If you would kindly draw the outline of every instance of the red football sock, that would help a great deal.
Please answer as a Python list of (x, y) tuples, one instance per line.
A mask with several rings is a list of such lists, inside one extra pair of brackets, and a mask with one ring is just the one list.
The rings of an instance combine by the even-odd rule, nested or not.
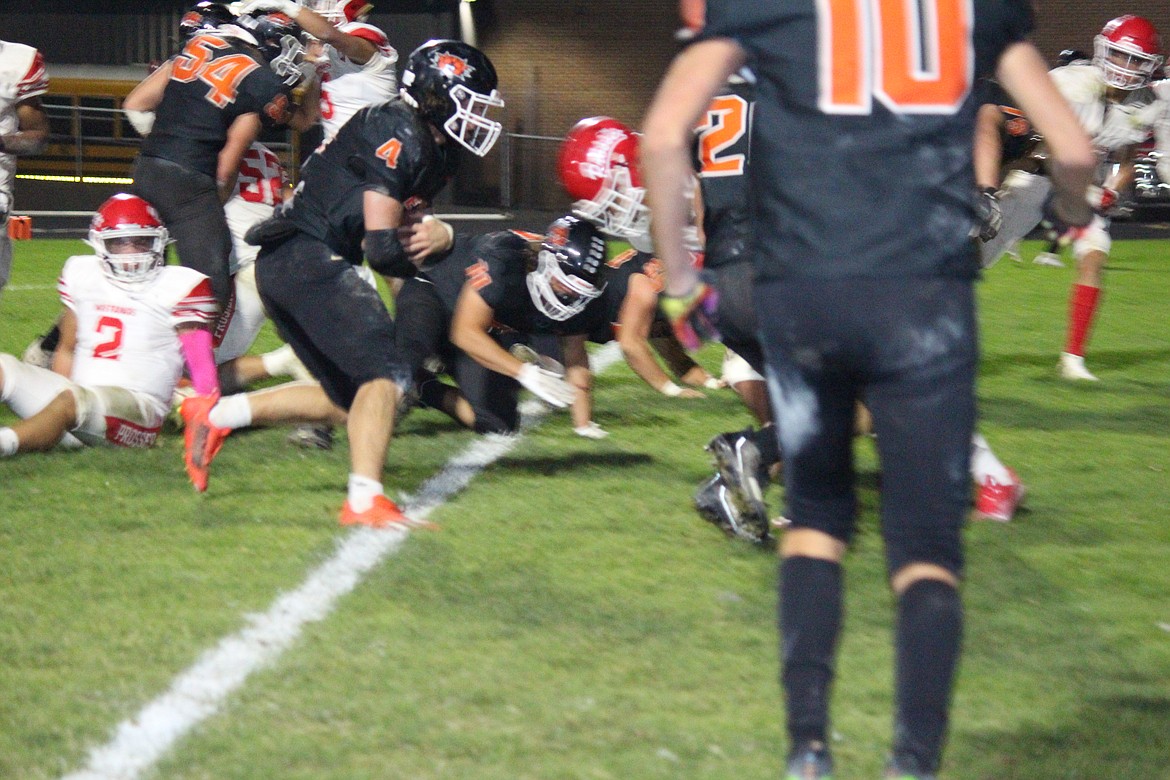
[(1065, 352), (1075, 355), (1083, 356), (1084, 348), (1093, 319), (1097, 309), (1100, 295), (1100, 288), (1081, 284), (1075, 284), (1072, 289), (1069, 306), (1067, 338)]

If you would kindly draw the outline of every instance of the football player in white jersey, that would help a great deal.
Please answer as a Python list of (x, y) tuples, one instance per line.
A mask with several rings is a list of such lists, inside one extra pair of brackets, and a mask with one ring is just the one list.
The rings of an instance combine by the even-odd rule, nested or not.
[(372, 7), (366, 0), (305, 0), (299, 3), (294, 0), (251, 0), (240, 5), (239, 12), (248, 13), (262, 10), (283, 12), (293, 19), (320, 44), (317, 66), (321, 84), (320, 117), (327, 142), (333, 138), (342, 125), (360, 109), (372, 104), (389, 100), (397, 94), (396, 66), (398, 55), (383, 31), (364, 21)]
[[(1072, 232), (1078, 274), (1070, 296), (1066, 342), (1058, 366), (1063, 379), (1094, 381), (1098, 378), (1085, 367), (1084, 354), (1090, 328), (1099, 305), (1104, 269), (1111, 247), (1108, 214), (1118, 195), (1132, 183), (1133, 172), (1132, 160), (1135, 147), (1156, 130), (1170, 106), (1151, 86), (1151, 80), (1160, 73), (1163, 60), (1160, 37), (1153, 24), (1142, 16), (1124, 15), (1109, 21), (1096, 38), (1093, 60), (1077, 62), (1051, 70), (1052, 78), (1094, 143), (1100, 164), (1095, 186), (1088, 194), (1096, 215), (1090, 225)], [(1014, 171), (998, 183), (999, 149), (982, 141), (995, 138), (994, 132), (977, 133), (975, 161), (979, 187), (1001, 187), (1002, 225), (998, 235), (982, 246), (983, 265), (988, 267), (1040, 222), (1052, 186), (1047, 176)]]
[(143, 448), (154, 444), (168, 411), (174, 387), (186, 362), (200, 396), (218, 398), (209, 327), (218, 312), (208, 277), (189, 268), (165, 265), (165, 249), (170, 237), (153, 207), (137, 196), (119, 193), (102, 204), (92, 221), (88, 241), (96, 253), (68, 258), (58, 281), (59, 294), (66, 308), (52, 370), (30, 365), (12, 356), (0, 353), (0, 399), (23, 419), (11, 427), (0, 428), (0, 457), (57, 446), (106, 445)]
[(30, 46), (0, 40), (0, 292), (5, 286), (9, 278), (12, 260), (12, 248), (7, 229), (7, 223), (12, 204), (17, 155), (36, 155), (43, 149), (48, 137), (48, 121), (39, 97), (48, 89), (48, 83), (44, 61), (40, 53)]

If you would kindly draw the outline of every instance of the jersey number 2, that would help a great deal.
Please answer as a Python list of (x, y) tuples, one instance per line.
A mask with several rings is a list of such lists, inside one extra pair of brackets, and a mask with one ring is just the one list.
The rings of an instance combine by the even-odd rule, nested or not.
[(95, 329), (103, 341), (93, 348), (93, 357), (100, 359), (119, 359), (124, 327), (120, 319), (110, 316), (103, 316), (98, 320)]
[(698, 153), (700, 165), (700, 175), (705, 177), (738, 176), (744, 173), (746, 157), (744, 153), (725, 153), (743, 137), (750, 127), (751, 106), (746, 99), (737, 95), (722, 95), (714, 98), (696, 129), (698, 133)]
[(973, 20), (971, 0), (817, 0), (819, 63), (819, 106), (826, 114), (871, 114), (874, 97), (894, 113), (955, 114), (972, 87), (974, 64), (972, 37)]

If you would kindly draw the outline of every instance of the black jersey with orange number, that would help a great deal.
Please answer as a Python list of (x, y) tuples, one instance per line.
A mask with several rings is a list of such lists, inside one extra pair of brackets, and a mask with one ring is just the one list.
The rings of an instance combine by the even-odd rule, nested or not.
[(746, 172), (748, 161), (755, 93), (753, 84), (738, 75), (721, 93), (714, 98), (695, 129), (695, 164), (703, 203), (704, 267), (715, 268), (739, 261), (746, 251), (751, 235)]
[(564, 335), (586, 334), (590, 341), (602, 343), (612, 340), (615, 336), (614, 326), (618, 323), (620, 312), (628, 293), (631, 277), (635, 274), (643, 274), (649, 278), (660, 293), (663, 288), (663, 271), (660, 261), (649, 253), (629, 249), (608, 260), (603, 267), (602, 276), (605, 286), (600, 296), (590, 301), (582, 311), (565, 321), (557, 323), (541, 314), (540, 332), (552, 332)]
[(170, 160), (189, 169), (215, 177), (218, 156), (226, 141), (228, 128), (240, 115), (257, 112), (265, 126), (285, 125), (292, 116), (293, 106), (288, 90), (279, 77), (248, 47), (232, 38), (207, 34), (193, 37), (173, 60), (172, 73), (156, 111), (152, 130), (142, 144), (142, 155)]
[(419, 277), (432, 283), (449, 316), (453, 316), (457, 302), (465, 284), (470, 284), (492, 310), (496, 322), (518, 332), (531, 332), (538, 313), (527, 289), (526, 278), (529, 254), (528, 237), (513, 231), (499, 231), (491, 233), (475, 235), (457, 234), (452, 249), (441, 261), (423, 270)]
[(753, 232), (751, 251), (759, 279), (932, 276), (971, 278), (978, 273), (977, 253), (969, 235), (976, 221), (972, 153), (977, 79), (992, 72), (1003, 48), (1026, 37), (1033, 25), (1029, 0), (923, 0), (919, 3), (859, 3), (854, 0), (708, 0), (706, 26), (699, 39), (731, 38), (743, 48), (758, 82), (749, 177)]
[(427, 124), (405, 103), (395, 100), (363, 108), (343, 126), (334, 139), (315, 152), (304, 165), (302, 179), (287, 215), (300, 230), (326, 243), (334, 252), (355, 265), (363, 261), (361, 243), (365, 235), (363, 202), (363, 192), (372, 191), (387, 195), (407, 205), (414, 199), (427, 203), (441, 190), (453, 173), (456, 159), (449, 146), (436, 143)]

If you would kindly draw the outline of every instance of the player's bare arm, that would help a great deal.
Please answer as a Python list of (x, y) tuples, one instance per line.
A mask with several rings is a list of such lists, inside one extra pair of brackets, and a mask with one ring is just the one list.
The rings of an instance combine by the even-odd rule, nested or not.
[(657, 309), (659, 293), (657, 284), (644, 274), (637, 273), (630, 276), (626, 295), (618, 314), (617, 340), (628, 365), (645, 383), (658, 392), (665, 392), (669, 389), (671, 395), (687, 398), (703, 398), (705, 394), (690, 388), (677, 389), (670, 377), (665, 373), (654, 356), (649, 341), (650, 332)]
[(1047, 141), (1050, 152), (1052, 180), (1055, 192), (1054, 209), (1057, 215), (1071, 226), (1085, 225), (1091, 220), (1092, 212), (1085, 197), (1087, 186), (1091, 183), (1096, 160), (1091, 143), (1073, 112), (1048, 75), (1046, 63), (1032, 44), (1020, 41), (1005, 49), (998, 63), (997, 78)]
[(684, 244), (683, 233), (689, 222), (688, 205), (680, 196), (687, 188), (693, 172), (690, 159), (693, 127), (730, 74), (744, 64), (745, 54), (739, 45), (729, 39), (712, 39), (695, 44), (681, 53), (670, 66), (653, 100), (643, 123), (644, 133), (641, 145), (641, 162), (648, 200), (653, 216), (651, 225), (656, 253), (665, 266), (667, 277), (665, 293), (673, 297), (683, 297), (693, 292), (698, 283), (698, 275)]
[(241, 13), (250, 13), (254, 11), (279, 11), (293, 18), (302, 29), (325, 44), (331, 45), (341, 54), (351, 61), (361, 65), (370, 60), (377, 52), (376, 46), (368, 40), (343, 32), (330, 21), (313, 10), (300, 5), (293, 0), (253, 0), (241, 6)]
[(156, 108), (161, 102), (167, 84), (171, 77), (173, 69), (173, 60), (168, 60), (132, 89), (124, 100), (122, 107), (132, 125), (138, 133), (144, 137), (152, 131)]
[(494, 319), (494, 309), (487, 304), (471, 284), (466, 283), (460, 293), (453, 316), (450, 334), (451, 342), (483, 366), (506, 376), (517, 377), (525, 364), (501, 347), (489, 333)]
[(593, 377), (590, 366), (586, 346), (586, 337), (582, 335), (561, 336), (560, 341), (565, 362), (565, 380), (578, 390), (569, 409), (574, 429), (588, 429), (592, 423), (592, 385)]
[(39, 154), (48, 142), (49, 126), (47, 116), (38, 96), (26, 99), (17, 104), (16, 111), (19, 128), (14, 132), (0, 136), (0, 152), (18, 156)]
[(977, 186), (981, 189), (988, 188), (998, 188), (1000, 183), (1000, 169), (1003, 153), (1001, 130), (1003, 123), (1003, 115), (998, 105), (991, 103), (982, 104), (977, 112), (973, 153), (973, 159)]
[(59, 320), (58, 325), (60, 332), (60, 339), (53, 357), (52, 368), (54, 372), (67, 377), (71, 375), (73, 362), (77, 341), (77, 318), (72, 309), (66, 308)]

